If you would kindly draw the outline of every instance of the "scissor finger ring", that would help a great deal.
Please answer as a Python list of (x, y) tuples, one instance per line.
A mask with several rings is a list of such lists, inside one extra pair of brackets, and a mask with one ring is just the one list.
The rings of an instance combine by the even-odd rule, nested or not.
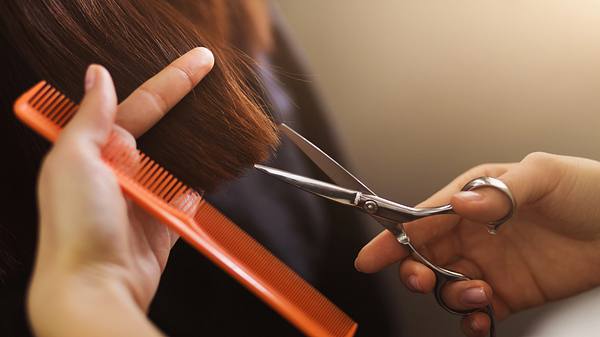
[(466, 184), (462, 189), (462, 191), (469, 191), (485, 187), (490, 187), (495, 189), (501, 192), (510, 200), (511, 206), (509, 210), (505, 216), (497, 220), (488, 223), (488, 230), (491, 234), (495, 234), (501, 225), (507, 222), (513, 215), (517, 207), (515, 198), (507, 185), (502, 181), (496, 178), (483, 176), (485, 177), (475, 178)]

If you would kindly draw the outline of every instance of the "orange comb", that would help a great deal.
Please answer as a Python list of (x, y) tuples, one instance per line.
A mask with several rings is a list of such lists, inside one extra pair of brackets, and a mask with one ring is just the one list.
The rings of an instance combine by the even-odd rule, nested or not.
[[(199, 193), (188, 187), (143, 153), (125, 143), (114, 134), (103, 148), (102, 158), (112, 167), (125, 194), (136, 203), (159, 220), (173, 229), (186, 241), (264, 301), (308, 336), (339, 337), (352, 337), (358, 325), (343, 312), (260, 244), (202, 198)], [(50, 141), (55, 141), (61, 130), (77, 111), (78, 106), (46, 82), (42, 81), (18, 98), (13, 108), (19, 119)]]

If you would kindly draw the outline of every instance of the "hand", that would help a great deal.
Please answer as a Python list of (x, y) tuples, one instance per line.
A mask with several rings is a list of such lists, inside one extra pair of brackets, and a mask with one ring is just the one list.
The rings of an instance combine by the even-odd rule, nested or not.
[[(93, 65), (88, 68), (85, 85), (86, 93), (78, 112), (61, 134), (42, 164), (38, 187), (40, 218), (39, 242), (35, 268), (29, 292), (28, 308), (34, 331), (41, 336), (77, 335), (76, 323), (66, 326), (68, 332), (62, 331), (64, 321), (78, 321), (73, 316), (91, 318), (97, 326), (106, 315), (117, 315), (109, 308), (101, 308), (111, 297), (121, 302), (127, 310), (136, 309), (144, 315), (155, 292), (171, 248), (177, 238), (175, 234), (153, 219), (142, 210), (126, 200), (112, 171), (101, 159), (99, 152), (113, 130), (135, 145), (135, 139), (157, 122), (211, 70), (214, 61), (211, 52), (204, 48), (196, 48), (185, 54), (137, 89), (119, 107), (110, 74), (102, 66)], [(112, 329), (108, 335), (114, 335), (119, 321), (131, 325), (134, 320), (122, 315), (106, 327)], [(94, 330), (93, 323), (86, 328), (84, 318), (79, 327)], [(80, 330), (78, 335), (91, 335)], [(97, 329), (95, 333), (99, 335), (102, 329)], [(133, 326), (125, 327), (133, 331)]]
[[(600, 281), (600, 161), (540, 153), (532, 153), (519, 163), (507, 164), (490, 164), (479, 166), (465, 173), (419, 206), (436, 206), (450, 201), (458, 215), (432, 217), (406, 224), (406, 230), (417, 249), (435, 263), (478, 280), (457, 282), (447, 285), (443, 292), (444, 299), (453, 309), (464, 310), (483, 307), (491, 302), (498, 318), (502, 319), (515, 312), (573, 295), (598, 286)], [(365, 272), (374, 272), (400, 260), (400, 279), (410, 290), (422, 293), (431, 293), (435, 284), (435, 276), (431, 270), (408, 256), (408, 251), (395, 241), (394, 237), (386, 231), (375, 238), (362, 249), (355, 263), (358, 270)], [(467, 182), (480, 176), (497, 177), (508, 185), (516, 200), (518, 208), (513, 218), (501, 227), (496, 235), (487, 234), (484, 224), (501, 218), (509, 211), (510, 203), (500, 191), (489, 188), (457, 193)], [(462, 327), (466, 336), (486, 336), (490, 322), (486, 314), (478, 312), (463, 318)]]

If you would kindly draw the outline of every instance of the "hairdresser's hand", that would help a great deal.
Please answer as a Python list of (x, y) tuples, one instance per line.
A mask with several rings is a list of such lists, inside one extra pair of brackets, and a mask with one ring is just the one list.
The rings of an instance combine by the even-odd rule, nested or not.
[[(448, 285), (444, 292), (445, 301), (455, 309), (462, 310), (483, 307), (491, 301), (500, 320), (512, 313), (582, 292), (600, 284), (600, 162), (585, 159), (534, 152), (518, 164), (490, 164), (477, 167), (465, 173), (420, 206), (432, 206), (450, 202), (459, 216), (442, 216), (425, 219), (406, 224), (406, 229), (417, 248), (437, 264), (484, 281), (464, 281)], [(436, 278), (431, 270), (407, 256), (407, 251), (395, 241), (391, 234), (384, 232), (363, 248), (356, 261), (356, 267), (363, 272), (375, 272), (396, 261), (400, 261), (400, 279), (410, 290), (422, 293), (432, 292)], [(496, 236), (488, 234), (484, 224), (503, 217), (510, 207), (506, 197), (496, 190), (486, 188), (473, 191), (456, 193), (465, 183), (479, 176), (498, 177), (508, 185), (516, 198), (518, 209), (513, 219), (502, 226)], [(463, 320), (463, 330), (467, 336), (484, 336), (489, 328), (489, 318), (484, 314), (476, 312)]]
[[(100, 157), (100, 151), (112, 131), (116, 130), (128, 140), (135, 144), (134, 136), (138, 136), (159, 120), (212, 69), (213, 56), (207, 49), (197, 48), (181, 57), (145, 83), (118, 106), (112, 79), (107, 71), (99, 66), (91, 66), (86, 75), (86, 94), (76, 115), (65, 129), (44, 161), (39, 180), (40, 236), (35, 270), (29, 294), (29, 313), (36, 333), (41, 336), (89, 336), (142, 335), (145, 328), (135, 325), (146, 323), (144, 315), (154, 294), (176, 236), (141, 210), (125, 199), (113, 173)], [(149, 335), (156, 335), (157, 331), (150, 327)], [(63, 325), (66, 318), (70, 324)]]

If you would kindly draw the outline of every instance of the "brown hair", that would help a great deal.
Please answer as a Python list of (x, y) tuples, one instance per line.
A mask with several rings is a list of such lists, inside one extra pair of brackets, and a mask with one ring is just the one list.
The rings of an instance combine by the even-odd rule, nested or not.
[[(265, 159), (276, 142), (275, 128), (264, 111), (264, 105), (251, 90), (257, 87), (247, 57), (231, 46), (231, 41), (238, 41), (237, 46), (255, 52), (250, 46), (265, 46), (267, 38), (258, 36), (256, 22), (251, 21), (251, 7), (241, 5), (246, 2), (214, 0), (197, 1), (185, 0), (21, 0), (3, 2), (0, 6), (2, 30), (10, 46), (1, 50), (9, 60), (0, 64), (0, 68), (28, 68), (13, 77), (28, 76), (38, 79), (47, 79), (73, 99), (78, 100), (82, 94), (82, 77), (85, 69), (91, 62), (105, 65), (113, 76), (118, 96), (124, 98), (142, 83), (177, 57), (196, 46), (206, 46), (215, 53), (216, 64), (211, 73), (158, 124), (140, 139), (141, 148), (195, 188), (212, 189), (221, 181), (235, 177), (247, 166)], [(231, 25), (232, 20), (238, 20), (239, 25)], [(9, 82), (4, 85), (15, 85)]]
[(79, 100), (82, 94), (82, 80), (85, 69), (90, 63), (98, 63), (107, 67), (113, 76), (118, 96), (124, 98), (142, 83), (176, 58), (194, 47), (206, 46), (215, 54), (215, 66), (209, 75), (164, 118), (137, 142), (143, 150), (188, 184), (198, 189), (210, 190), (222, 181), (237, 176), (250, 164), (265, 159), (277, 141), (274, 127), (262, 101), (250, 59), (244, 52), (250, 54), (267, 51), (270, 44), (267, 23), (255, 14), (266, 8), (264, 0), (20, 0), (0, 2), (0, 143), (2, 154), (3, 201), (0, 205), (0, 328), (8, 335), (25, 335), (27, 327), (24, 305), (24, 293), (32, 267), (36, 237), (35, 182), (41, 159), (48, 147), (47, 143), (16, 120), (12, 111), (12, 104), (17, 96), (41, 79), (46, 79), (74, 100)]

